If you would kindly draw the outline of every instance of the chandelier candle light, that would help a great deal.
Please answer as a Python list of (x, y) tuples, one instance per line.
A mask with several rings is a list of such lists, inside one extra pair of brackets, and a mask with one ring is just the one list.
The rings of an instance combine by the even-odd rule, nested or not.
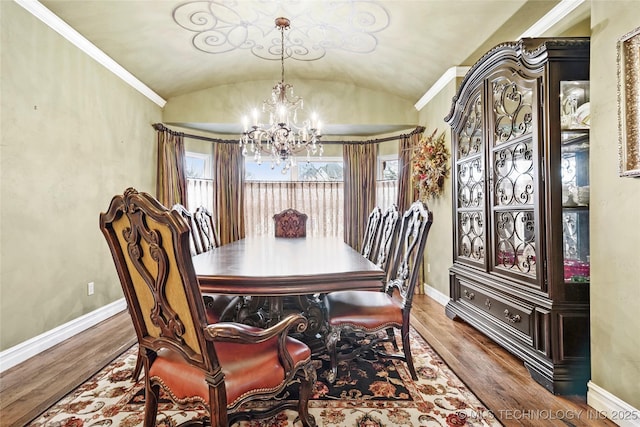
[(275, 20), (276, 27), (281, 31), (281, 80), (272, 89), (271, 97), (263, 102), (262, 113), (269, 113), (269, 124), (261, 124), (259, 111), (255, 108), (252, 115), (253, 122), (251, 126), (246, 116), (243, 120), (243, 132), (239, 142), (244, 156), (250, 150), (254, 155), (254, 159), (260, 165), (262, 161), (262, 153), (270, 154), (272, 161), (272, 170), (277, 165), (283, 164), (282, 173), (286, 173), (288, 169), (295, 164), (295, 153), (306, 148), (308, 160), (312, 154), (322, 155), (323, 149), (321, 142), (321, 125), (316, 115), (312, 115), (311, 120), (306, 120), (299, 124), (297, 120), (297, 110), (303, 108), (303, 102), (302, 98), (293, 94), (293, 86), (285, 83), (284, 74), (284, 31), (289, 29), (290, 25), (289, 18), (280, 17)]

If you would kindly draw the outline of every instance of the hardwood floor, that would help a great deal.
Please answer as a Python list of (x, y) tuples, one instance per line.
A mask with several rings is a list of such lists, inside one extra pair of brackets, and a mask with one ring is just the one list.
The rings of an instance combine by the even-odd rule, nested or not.
[(33, 419), (97, 372), (136, 342), (135, 332), (128, 312), (124, 311), (102, 322), (91, 329), (83, 332), (22, 363), (0, 374), (0, 426), (23, 426)]
[[(489, 409), (505, 426), (616, 426), (608, 420), (594, 420), (595, 411), (586, 405), (584, 398), (555, 396), (531, 379), (521, 361), (504, 350), (488, 338), (463, 322), (453, 321), (446, 317), (442, 306), (427, 296), (417, 295), (414, 300), (412, 324), (442, 358)], [(106, 321), (7, 371), (0, 375), (0, 426), (21, 426), (33, 419), (108, 363), (136, 341), (128, 312), (122, 312)]]
[(522, 362), (484, 335), (462, 321), (452, 321), (444, 314), (444, 307), (426, 295), (416, 295), (412, 311), (412, 325), (424, 338), (458, 376), (505, 426), (616, 426), (612, 421), (597, 419), (597, 412), (588, 406), (584, 397), (574, 396), (555, 396), (533, 380)]

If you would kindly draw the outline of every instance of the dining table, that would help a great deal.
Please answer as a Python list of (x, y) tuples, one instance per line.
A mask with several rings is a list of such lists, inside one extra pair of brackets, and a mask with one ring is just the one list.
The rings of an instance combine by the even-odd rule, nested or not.
[(192, 257), (193, 264), (202, 292), (207, 293), (244, 296), (244, 302), (237, 312), (236, 321), (264, 326), (277, 322), (290, 310), (302, 313), (309, 321), (307, 333), (315, 336), (323, 325), (324, 313), (322, 306), (322, 295), (333, 291), (346, 290), (360, 290), (381, 291), (386, 272), (338, 237), (279, 238), (268, 236), (252, 236), (232, 242)]

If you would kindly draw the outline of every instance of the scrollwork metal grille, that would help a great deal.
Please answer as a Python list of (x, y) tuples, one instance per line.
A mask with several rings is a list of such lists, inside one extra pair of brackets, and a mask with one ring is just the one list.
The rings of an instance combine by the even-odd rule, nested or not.
[(494, 163), (495, 182), (494, 203), (499, 206), (530, 205), (533, 203), (534, 187), (534, 168), (532, 144), (530, 140), (526, 142), (520, 142), (497, 150), (494, 154)]
[(507, 142), (531, 132), (532, 130), (532, 108), (533, 92), (531, 88), (522, 86), (512, 81), (505, 77), (501, 77), (493, 82), (493, 102), (495, 145)]
[(458, 214), (458, 256), (469, 258), (473, 260), (480, 261), (484, 260), (485, 255), (484, 228), (484, 217), (482, 211), (473, 211), (469, 212), (462, 212)]
[(483, 149), (482, 114), (482, 104), (480, 94), (472, 101), (470, 110), (464, 121), (464, 125), (462, 127), (458, 136), (458, 150), (457, 154), (459, 160), (460, 159), (480, 153)]
[(528, 210), (524, 211), (503, 211), (496, 213), (495, 219), (496, 247), (496, 265), (507, 269), (535, 277), (536, 273), (536, 243), (534, 214), (533, 210)]
[(483, 106), (481, 94), (477, 93), (469, 103), (467, 113), (463, 120), (463, 124), (457, 136), (457, 163), (456, 178), (458, 221), (458, 233), (457, 252), (459, 257), (481, 262), (485, 259), (485, 243), (484, 224), (485, 220), (483, 212), (484, 206), (485, 180), (484, 163), (480, 154), (484, 151)]
[(483, 205), (484, 195), (483, 187), (484, 185), (483, 172), (480, 158), (476, 158), (468, 162), (460, 163), (458, 167), (457, 176), (458, 200), (458, 208), (479, 208)]

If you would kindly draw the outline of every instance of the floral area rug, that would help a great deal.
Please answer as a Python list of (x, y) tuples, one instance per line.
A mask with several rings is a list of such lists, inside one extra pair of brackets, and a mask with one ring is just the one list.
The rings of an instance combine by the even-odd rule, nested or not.
[[(419, 335), (411, 330), (411, 346), (419, 381), (413, 381), (404, 363), (400, 361), (382, 360), (369, 356), (340, 364), (336, 382), (333, 386), (327, 382), (328, 358), (323, 356), (316, 361), (318, 378), (309, 408), (319, 427), (450, 426), (501, 426), (492, 414), (468, 389)], [(92, 378), (49, 409), (29, 425), (33, 427), (47, 426), (54, 427), (142, 426), (144, 413), (144, 380), (133, 383), (131, 377), (136, 361), (137, 345), (124, 353)], [(158, 409), (157, 427), (173, 427), (187, 421), (206, 418), (204, 407), (186, 411), (179, 409), (167, 399), (161, 399)], [(272, 418), (238, 423), (232, 427), (274, 427), (299, 426), (295, 411), (284, 411)], [(284, 398), (296, 400), (295, 392), (291, 391)]]

